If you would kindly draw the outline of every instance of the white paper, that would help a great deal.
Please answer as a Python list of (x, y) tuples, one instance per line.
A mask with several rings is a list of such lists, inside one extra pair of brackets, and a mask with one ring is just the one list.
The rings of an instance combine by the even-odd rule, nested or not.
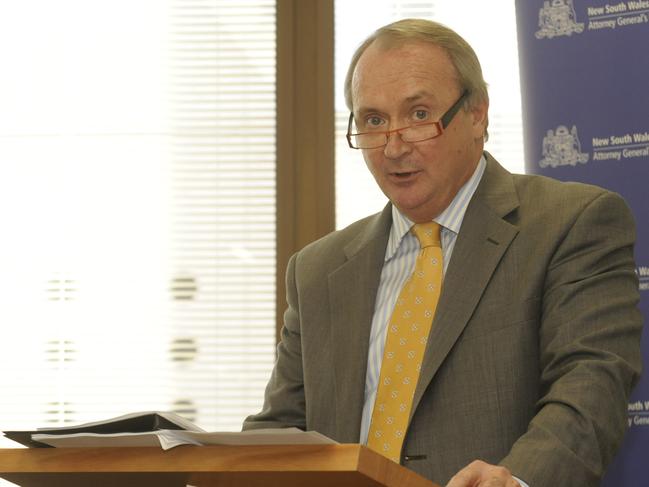
[(147, 432), (145, 433), (121, 433), (107, 434), (85, 433), (78, 433), (61, 435), (43, 434), (33, 434), (31, 439), (54, 447), (121, 447), (125, 446), (142, 447), (159, 447), (161, 444), (155, 432)]
[(123, 433), (109, 434), (79, 433), (63, 435), (37, 434), (32, 435), (33, 440), (58, 448), (85, 447), (160, 447), (165, 450), (181, 445), (274, 445), (327, 444), (336, 444), (335, 441), (315, 431), (305, 432), (296, 428), (286, 428), (284, 429), (268, 429), (252, 430), (241, 432), (199, 432), (179, 430), (164, 430), (142, 433)]
[(267, 429), (251, 430), (240, 432), (221, 432), (217, 433), (203, 432), (195, 432), (183, 431), (185, 438), (191, 438), (203, 445), (285, 445), (308, 444), (336, 444), (337, 442), (315, 431), (311, 431), (305, 432), (297, 428), (285, 428), (281, 429)]

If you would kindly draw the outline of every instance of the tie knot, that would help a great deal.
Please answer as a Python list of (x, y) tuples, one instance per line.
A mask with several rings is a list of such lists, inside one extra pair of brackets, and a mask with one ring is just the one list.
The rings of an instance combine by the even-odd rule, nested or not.
[(412, 231), (418, 240), (421, 248), (430, 247), (430, 246), (441, 247), (440, 238), (440, 225), (435, 222), (427, 222), (429, 223), (416, 224), (412, 227)]

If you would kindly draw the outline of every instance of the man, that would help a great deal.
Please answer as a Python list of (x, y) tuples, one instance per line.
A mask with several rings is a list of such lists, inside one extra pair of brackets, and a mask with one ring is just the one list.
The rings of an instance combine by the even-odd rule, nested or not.
[[(483, 148), (488, 122), (488, 94), (474, 51), (456, 33), (434, 22), (407, 19), (381, 28), (359, 47), (349, 68), (345, 93), (351, 110), (349, 144), (361, 149), (368, 167), (390, 202), (384, 211), (316, 241), (293, 256), (287, 270), (287, 307), (277, 362), (267, 388), (264, 410), (246, 420), (244, 429), (293, 426), (318, 431), (340, 442), (362, 442), (433, 481), (453, 487), (476, 486), (596, 486), (619, 445), (625, 429), (627, 399), (640, 371), (638, 291), (633, 259), (634, 223), (621, 197), (597, 187), (508, 173)], [(398, 309), (413, 298), (413, 311), (421, 303), (430, 319), (411, 323), (411, 332), (425, 330), (415, 373), (397, 380), (389, 372), (400, 344), (415, 342), (400, 335), (402, 317), (412, 320), (412, 312)], [(388, 413), (392, 393), (405, 417), (405, 429), (388, 430), (400, 419), (399, 412)], [(418, 278), (428, 281), (429, 297), (412, 292)], [(423, 243), (422, 227), (431, 235), (441, 229), (441, 242)], [(443, 259), (441, 293), (434, 272), (439, 259)]]

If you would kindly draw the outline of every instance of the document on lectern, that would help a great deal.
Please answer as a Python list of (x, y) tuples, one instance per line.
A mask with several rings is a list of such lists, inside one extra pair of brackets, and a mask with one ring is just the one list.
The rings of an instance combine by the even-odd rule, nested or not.
[(63, 427), (45, 428), (39, 428), (35, 430), (11, 431), (4, 431), (4, 436), (12, 440), (29, 447), (43, 447), (48, 445), (39, 442), (32, 437), (37, 435), (72, 436), (76, 434), (96, 434), (101, 435), (124, 434), (152, 433), (164, 430), (180, 430), (204, 432), (204, 430), (188, 420), (173, 412), (156, 412), (150, 411), (132, 413), (105, 420)]
[(29, 447), (160, 447), (166, 450), (181, 445), (269, 445), (312, 444), (336, 444), (334, 440), (314, 431), (306, 432), (296, 428), (250, 430), (242, 432), (208, 432), (176, 414), (167, 412), (143, 412), (129, 414), (107, 420), (60, 428), (45, 428), (28, 431), (4, 431), (5, 437)]
[(310, 444), (335, 444), (335, 441), (314, 431), (306, 432), (296, 428), (283, 428), (281, 429), (265, 429), (237, 432), (203, 432), (172, 430), (162, 430), (144, 433), (127, 433), (105, 434), (81, 433), (65, 435), (36, 434), (32, 437), (34, 441), (53, 447), (109, 447), (154, 446), (167, 450), (182, 445), (287, 445)]

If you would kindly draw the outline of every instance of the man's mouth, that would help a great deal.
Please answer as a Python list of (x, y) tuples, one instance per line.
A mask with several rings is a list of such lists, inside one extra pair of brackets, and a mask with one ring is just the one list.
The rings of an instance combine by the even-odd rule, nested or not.
[(419, 171), (415, 170), (411, 171), (393, 172), (389, 174), (396, 179), (402, 180), (403, 179), (407, 179), (412, 177), (419, 173)]

